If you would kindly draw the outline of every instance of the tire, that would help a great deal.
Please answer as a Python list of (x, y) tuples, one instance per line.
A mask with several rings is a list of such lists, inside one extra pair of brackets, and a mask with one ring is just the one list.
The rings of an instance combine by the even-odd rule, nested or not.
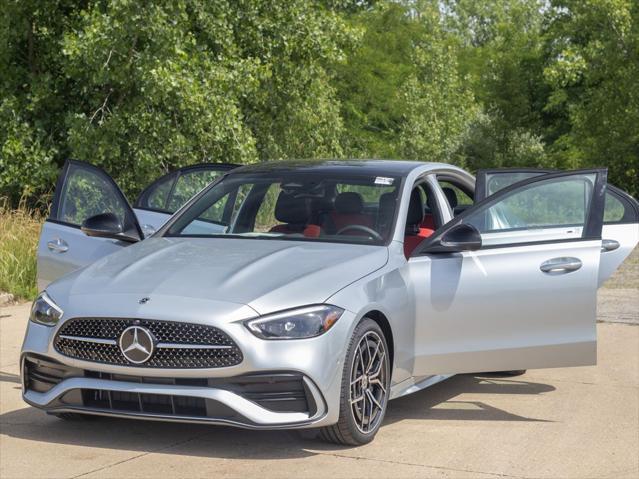
[[(356, 446), (368, 443), (373, 440), (383, 421), (388, 402), (390, 378), (390, 361), (386, 339), (378, 324), (369, 318), (363, 318), (355, 329), (349, 342), (343, 372), (341, 386), (339, 419), (337, 423), (320, 429), (320, 437), (326, 441), (342, 445)], [(351, 405), (351, 396), (355, 396), (356, 401)], [(370, 372), (361, 374), (367, 367)]]

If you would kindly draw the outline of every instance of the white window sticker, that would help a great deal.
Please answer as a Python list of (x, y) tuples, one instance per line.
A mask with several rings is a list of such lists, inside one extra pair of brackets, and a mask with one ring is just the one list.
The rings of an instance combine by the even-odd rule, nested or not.
[(392, 185), (394, 181), (394, 179), (393, 178), (385, 177), (376, 177), (374, 183), (378, 185)]

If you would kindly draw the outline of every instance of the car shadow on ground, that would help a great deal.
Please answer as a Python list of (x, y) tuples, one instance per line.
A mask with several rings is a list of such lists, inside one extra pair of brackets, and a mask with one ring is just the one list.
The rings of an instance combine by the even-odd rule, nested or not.
[[(26, 440), (67, 445), (150, 452), (233, 459), (268, 459), (301, 458), (317, 454), (312, 451), (335, 451), (343, 448), (314, 439), (312, 432), (242, 430), (228, 427), (108, 418), (94, 418), (84, 421), (64, 421), (48, 415), (32, 407), (27, 407), (0, 415), (0, 432), (4, 435)], [(409, 420), (423, 420), (426, 432), (429, 421), (448, 420), (491, 421), (546, 421), (542, 418), (530, 418), (517, 415), (490, 405), (478, 399), (462, 400), (453, 399), (462, 394), (480, 395), (485, 394), (511, 394), (534, 395), (550, 392), (556, 389), (550, 385), (526, 381), (521, 378), (502, 378), (495, 375), (459, 375), (417, 393), (391, 401), (383, 427), (387, 427), (398, 421)], [(0, 381), (15, 382), (13, 375), (2, 374)]]

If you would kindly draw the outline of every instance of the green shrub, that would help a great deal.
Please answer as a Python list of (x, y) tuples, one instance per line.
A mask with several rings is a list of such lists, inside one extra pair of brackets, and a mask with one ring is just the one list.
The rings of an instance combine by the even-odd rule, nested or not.
[(5, 291), (14, 294), (17, 298), (26, 299), (33, 299), (37, 293), (36, 278), (36, 252), (43, 218), (39, 212), (26, 208), (23, 203), (18, 209), (10, 209), (6, 201), (0, 200), (0, 291)]

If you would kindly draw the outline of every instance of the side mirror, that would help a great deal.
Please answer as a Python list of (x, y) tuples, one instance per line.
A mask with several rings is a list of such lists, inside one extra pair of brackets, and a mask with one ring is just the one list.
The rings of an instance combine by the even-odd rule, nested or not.
[(136, 242), (140, 239), (132, 236), (125, 233), (123, 225), (117, 216), (114, 213), (108, 212), (106, 213), (102, 213), (88, 218), (81, 224), (81, 229), (87, 236), (96, 237), (110, 238), (128, 242)]
[(437, 241), (422, 252), (435, 253), (448, 253), (466, 251), (474, 251), (480, 249), (482, 245), (482, 241), (480, 232), (473, 225), (461, 223), (453, 227), (448, 231)]

